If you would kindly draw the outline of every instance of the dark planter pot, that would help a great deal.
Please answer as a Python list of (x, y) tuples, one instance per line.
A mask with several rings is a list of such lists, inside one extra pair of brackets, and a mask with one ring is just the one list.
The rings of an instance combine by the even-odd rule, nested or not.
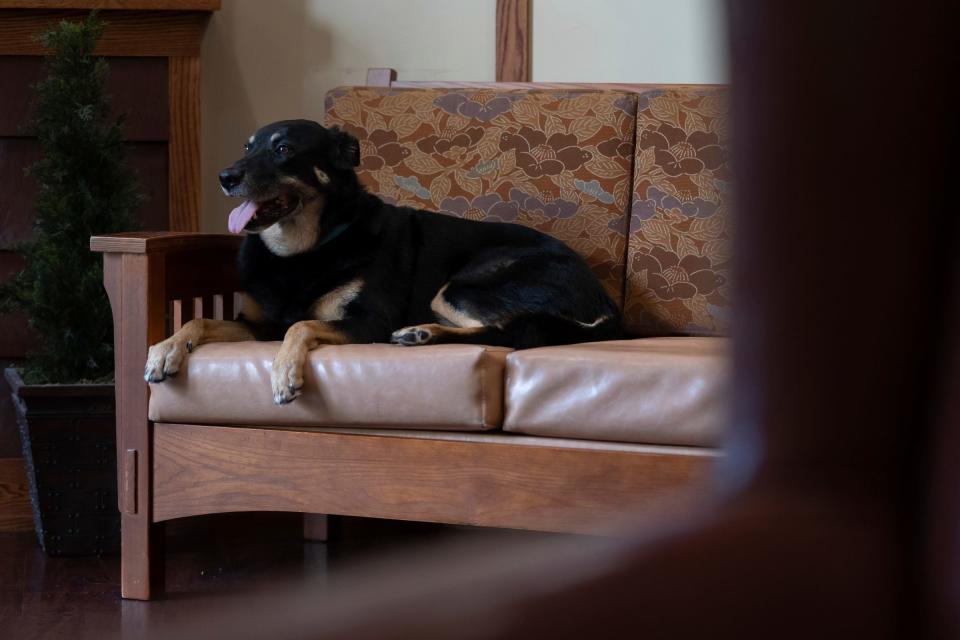
[(29, 479), (30, 495), (38, 541), (46, 553), (53, 556), (73, 556), (106, 554), (119, 552), (120, 516), (117, 505), (117, 493), (114, 386), (109, 384), (49, 385), (25, 385), (16, 369), (6, 368), (5, 376), (11, 388), (17, 413), (23, 453)]

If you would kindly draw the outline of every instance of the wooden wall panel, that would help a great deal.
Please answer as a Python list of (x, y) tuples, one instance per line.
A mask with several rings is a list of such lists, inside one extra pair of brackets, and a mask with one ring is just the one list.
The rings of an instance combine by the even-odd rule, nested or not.
[(40, 76), (41, 58), (34, 56), (0, 56), (0, 124), (0, 135), (5, 137), (25, 135), (22, 126), (30, 116), (30, 86), (38, 81)]
[(36, 140), (24, 138), (0, 138), (0, 249), (8, 249), (29, 237), (34, 218), (32, 208), (36, 192), (35, 181), (25, 176), (23, 171), (24, 167), (31, 165), (39, 158), (39, 148)]
[[(21, 127), (29, 116), (32, 99), (30, 87), (41, 75), (41, 55), (47, 53), (34, 37), (63, 19), (80, 20), (87, 16), (88, 8), (99, 8), (106, 23), (105, 33), (94, 53), (111, 57), (107, 86), (114, 112), (127, 115), (125, 138), (135, 143), (128, 151), (128, 159), (140, 175), (141, 185), (149, 198), (140, 211), (141, 227), (148, 230), (166, 230), (175, 218), (177, 229), (196, 229), (199, 216), (199, 58), (202, 33), (211, 12), (220, 9), (220, 0), (92, 0), (76, 2), (65, 0), (0, 0), (0, 281), (22, 267), (21, 259), (5, 248), (28, 237), (32, 226), (34, 187), (23, 175), (22, 168), (37, 159), (37, 145)], [(0, 358), (6, 363), (32, 349), (32, 340), (22, 316), (0, 315)], [(17, 429), (9, 406), (0, 406), (0, 457), (19, 454), (12, 445)], [(168, 184), (173, 174), (188, 177), (175, 188)], [(177, 105), (177, 124), (171, 127), (171, 101)], [(177, 74), (171, 73), (170, 57), (180, 58)], [(170, 216), (171, 196), (177, 198), (177, 216)], [(169, 144), (172, 130), (177, 144)], [(179, 95), (170, 95), (173, 86)], [(197, 130), (183, 131), (192, 125)]]
[(139, 176), (141, 186), (148, 199), (139, 211), (138, 220), (142, 230), (158, 231), (170, 229), (168, 217), (169, 207), (169, 198), (168, 179), (169, 173), (167, 144), (163, 142), (137, 142), (129, 145), (127, 151), (127, 159)]
[[(21, 314), (1, 314), (0, 319), (0, 366), (5, 366), (7, 359), (21, 357), (35, 345), (35, 338), (28, 328), (25, 317)], [(0, 282), (6, 282), (17, 272), (22, 269), (23, 260), (20, 255), (10, 251), (0, 250)], [(0, 423), (5, 419), (0, 417)]]
[[(35, 162), (39, 157), (38, 142), (28, 138), (0, 138), (0, 249), (8, 249), (29, 238), (34, 220), (35, 180), (23, 175), (23, 168)], [(139, 176), (142, 187), (148, 198), (139, 211), (138, 220), (143, 230), (165, 230), (169, 228), (168, 217), (169, 203), (167, 146), (165, 142), (140, 142), (127, 145), (127, 159)]]
[(28, 325), (26, 316), (22, 313), (0, 314), (0, 365), (7, 366), (11, 360), (19, 360), (36, 348), (37, 338)]
[[(110, 58), (110, 70), (107, 80), (107, 92), (111, 96), (114, 116), (123, 112), (127, 117), (125, 131), (127, 140), (137, 141), (128, 150), (128, 159), (140, 175), (142, 185), (148, 197), (139, 217), (142, 228), (152, 230), (168, 229), (169, 190), (166, 183), (169, 172), (166, 145), (169, 134), (168, 85), (167, 78), (168, 64), (165, 58)], [(24, 177), (23, 168), (38, 160), (39, 152), (35, 141), (26, 137), (22, 125), (29, 116), (33, 95), (30, 85), (38, 81), (41, 74), (41, 58), (34, 56), (0, 56), (0, 144), (0, 249), (9, 247), (28, 238), (33, 220), (32, 206), (35, 195), (34, 180)]]
[[(108, 59), (109, 69), (106, 84), (106, 92), (111, 97), (112, 117), (121, 114), (126, 114), (125, 139), (135, 141), (166, 141), (169, 136), (169, 122), (167, 72), (167, 58), (147, 58), (121, 57)], [(23, 123), (29, 118), (34, 95), (30, 87), (40, 79), (42, 58), (35, 56), (0, 56), (0, 137), (16, 137), (26, 135), (22, 128)]]
[[(23, 177), (22, 167), (34, 161), (38, 154), (36, 140), (21, 139), (0, 139), (0, 282), (4, 282), (23, 265), (22, 258), (9, 249), (29, 238), (34, 218), (33, 203), (35, 188), (32, 180)], [(168, 163), (166, 142), (141, 142), (128, 147), (128, 159), (140, 177), (142, 187), (148, 198), (139, 213), (139, 223), (144, 230), (164, 230), (168, 228)], [(21, 358), (35, 343), (35, 339), (27, 327), (25, 317), (20, 314), (1, 314), (0, 319), (0, 358)]]
[[(22, 169), (36, 160), (39, 155), (38, 142), (27, 138), (0, 138), (0, 282), (4, 282), (23, 265), (22, 257), (10, 250), (17, 244), (29, 239), (34, 219), (33, 203), (36, 191), (34, 180), (24, 177)], [(138, 221), (143, 230), (164, 230), (168, 228), (168, 167), (167, 146), (165, 142), (140, 142), (127, 145), (128, 160), (140, 177), (141, 186), (148, 198), (139, 211)], [(0, 319), (0, 358), (22, 358), (35, 344), (35, 338), (29, 330), (23, 314), (1, 314)]]

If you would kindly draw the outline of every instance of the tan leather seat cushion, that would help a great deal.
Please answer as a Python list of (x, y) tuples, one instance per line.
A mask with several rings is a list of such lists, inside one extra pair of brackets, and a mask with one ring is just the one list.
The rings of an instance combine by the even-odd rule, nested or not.
[(666, 445), (714, 446), (719, 443), (727, 416), (727, 339), (710, 337), (669, 337), (605, 342), (535, 349), (511, 353), (507, 360), (504, 430), (532, 435)]
[(305, 369), (302, 395), (289, 405), (276, 406), (271, 398), (270, 373), (273, 359), (279, 348), (280, 342), (211, 343), (195, 350), (188, 358), (183, 371), (167, 381), (151, 385), (149, 416), (153, 421), (213, 424), (303, 426), (357, 426), (478, 431), (499, 427), (502, 420), (503, 370), (508, 349), (469, 345), (439, 345), (410, 348), (383, 344), (325, 346), (310, 352)]

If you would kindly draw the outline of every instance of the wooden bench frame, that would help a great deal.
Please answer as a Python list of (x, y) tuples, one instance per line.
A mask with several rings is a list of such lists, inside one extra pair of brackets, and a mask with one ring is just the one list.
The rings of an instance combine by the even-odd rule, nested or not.
[[(232, 511), (297, 511), (309, 514), (336, 514), (563, 532), (611, 533), (618, 518), (675, 512), (695, 499), (716, 452), (707, 449), (650, 446), (624, 450), (595, 443), (534, 446), (504, 442), (506, 435), (486, 442), (303, 430), (152, 423), (147, 416), (149, 388), (142, 378), (148, 346), (161, 340), (191, 317), (232, 318), (235, 311), (237, 236), (172, 232), (143, 232), (91, 238), (91, 250), (104, 253), (104, 282), (112, 305), (115, 335), (119, 503), (122, 519), (122, 597), (147, 600), (163, 589), (163, 521), (185, 516)], [(489, 83), (446, 83), (450, 86), (505, 88), (609, 88), (637, 90), (645, 85), (616, 85)], [(389, 70), (370, 70), (370, 84), (390, 84), (396, 75)], [(307, 535), (323, 535), (324, 520), (307, 519)], [(401, 86), (440, 86), (436, 83), (406, 83)]]

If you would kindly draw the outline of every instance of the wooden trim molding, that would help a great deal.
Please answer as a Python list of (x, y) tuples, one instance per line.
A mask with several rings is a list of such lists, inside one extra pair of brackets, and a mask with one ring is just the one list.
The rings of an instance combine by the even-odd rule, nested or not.
[(530, 53), (530, 0), (497, 0), (496, 7), (496, 82), (528, 82), (531, 76)]
[[(176, 56), (199, 56), (201, 39), (209, 13), (196, 11), (111, 11), (102, 15), (107, 24), (95, 51), (96, 55), (109, 56), (163, 57)], [(49, 52), (34, 37), (61, 20), (80, 20), (87, 15), (87, 11), (63, 10), (15, 9), (0, 8), (0, 55), (45, 55)]]
[(183, 11), (216, 11), (220, 9), (221, 1), (217, 0), (0, 0), (0, 9), (6, 9), (87, 10), (92, 9), (107, 10)]
[(168, 76), (170, 123), (168, 154), (169, 162), (168, 196), (170, 230), (175, 231), (195, 231), (199, 229), (201, 201), (201, 117), (200, 74), (200, 56), (181, 57), (177, 56), (169, 58)]

